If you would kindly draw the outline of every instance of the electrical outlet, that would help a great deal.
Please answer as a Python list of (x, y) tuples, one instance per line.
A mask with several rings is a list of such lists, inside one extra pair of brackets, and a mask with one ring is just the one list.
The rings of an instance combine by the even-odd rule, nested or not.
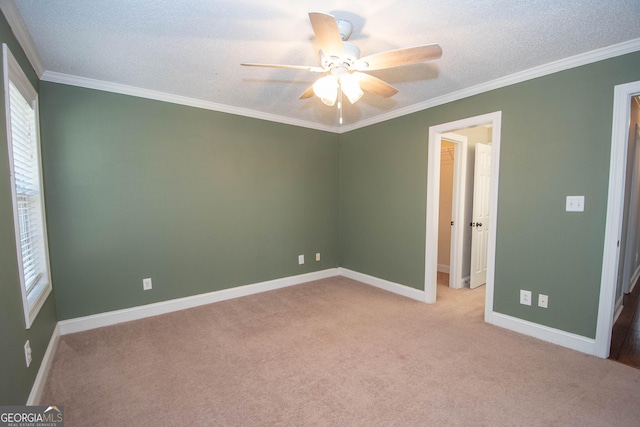
[(538, 299), (538, 306), (542, 308), (548, 308), (548, 296), (543, 294), (539, 294)]
[(31, 349), (29, 340), (27, 340), (24, 346), (24, 347), (26, 366), (29, 367), (32, 360), (32, 351)]
[(304, 264), (304, 255), (299, 255), (298, 258), (298, 264), (300, 265)]
[(143, 280), (143, 290), (151, 290), (152, 288), (152, 279), (150, 278), (146, 278), (144, 279)]
[(584, 196), (566, 196), (566, 212), (584, 212), (585, 198)]
[(321, 258), (320, 253), (316, 253), (316, 256), (315, 257), (316, 261), (320, 261)]
[(520, 290), (520, 304), (525, 305), (531, 306), (532, 302), (532, 295), (531, 291), (525, 290)]

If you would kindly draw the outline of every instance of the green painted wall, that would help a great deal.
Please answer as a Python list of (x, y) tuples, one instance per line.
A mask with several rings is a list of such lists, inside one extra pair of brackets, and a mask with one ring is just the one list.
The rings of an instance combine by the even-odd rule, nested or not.
[(341, 135), (340, 160), (340, 206), (341, 266), (360, 272), (420, 289), (424, 288), (424, 272), (427, 154), (428, 126), (419, 125), (412, 115), (364, 128)]
[[(4, 99), (4, 85), (0, 83), (0, 91), (2, 95), (0, 107), (0, 287), (0, 405), (22, 405), (26, 402), (55, 326), (56, 320), (55, 302), (53, 294), (49, 296), (37, 318), (29, 330), (25, 330), (25, 324), (20, 287), (13, 220), (13, 214), (9, 168)], [(12, 33), (3, 15), (0, 13), (0, 42), (7, 44), (36, 89), (38, 85), (37, 77)], [(30, 367), (26, 367), (23, 347), (27, 339), (31, 343), (33, 361)]]
[[(41, 116), (52, 268), (59, 320), (94, 314), (336, 267), (338, 263), (338, 140), (334, 134), (145, 99), (45, 82), (41, 82)], [(142, 291), (142, 278), (152, 277), (154, 290)], [(297, 254), (305, 254), (306, 264), (298, 265)], [(315, 262), (315, 252), (321, 252), (321, 262)]]
[[(24, 404), (57, 319), (62, 320), (341, 266), (423, 290), (428, 126), (495, 111), (503, 111), (494, 307), (495, 311), (592, 338), (595, 332), (606, 208), (613, 90), (615, 84), (640, 80), (640, 52), (528, 81), (340, 135), (149, 100), (40, 81), (41, 123), (48, 224), (55, 299), (51, 296), (31, 329), (25, 332), (20, 300), (11, 212), (6, 136), (0, 136), (0, 333), (3, 344), (0, 361), (0, 404)], [(518, 305), (519, 288), (550, 295), (548, 310)], [(10, 46), (37, 87), (38, 81), (2, 18), (0, 36)], [(565, 195), (586, 195), (586, 212), (577, 215), (564, 212)], [(21, 347), (30, 338), (34, 352), (34, 365), (26, 370)], [(143, 292), (141, 283), (145, 276), (153, 279), (154, 290)], [(297, 254), (305, 254), (307, 263), (298, 266)], [(314, 253), (321, 252), (323, 261), (314, 262)]]
[[(340, 135), (340, 237), (341, 266), (419, 289), (424, 289), (424, 249), (428, 132), (429, 126), (502, 110), (502, 125), (494, 311), (588, 337), (595, 337), (602, 260), (609, 170), (614, 85), (640, 80), (640, 53), (634, 53), (521, 83)], [(549, 295), (549, 308), (526, 307), (518, 304), (520, 288)], [(566, 195), (586, 195), (585, 213), (566, 213), (564, 209)]]

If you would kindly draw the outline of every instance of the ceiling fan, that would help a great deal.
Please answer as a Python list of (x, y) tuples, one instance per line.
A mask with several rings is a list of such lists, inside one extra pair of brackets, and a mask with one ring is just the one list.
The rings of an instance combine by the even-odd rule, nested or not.
[(319, 45), (320, 66), (311, 66), (253, 63), (241, 63), (245, 66), (296, 69), (326, 74), (320, 78), (300, 96), (300, 99), (311, 98), (315, 93), (325, 105), (333, 106), (338, 100), (338, 107), (340, 111), (340, 120), (342, 124), (342, 94), (344, 94), (352, 104), (358, 101), (363, 95), (364, 90), (383, 97), (391, 97), (397, 93), (398, 89), (378, 78), (366, 73), (372, 71), (418, 63), (441, 58), (442, 50), (438, 44), (430, 44), (382, 52), (360, 58), (360, 51), (355, 45), (347, 42), (352, 30), (352, 24), (344, 20), (338, 20), (330, 14), (315, 12), (310, 12), (309, 16), (313, 30)]

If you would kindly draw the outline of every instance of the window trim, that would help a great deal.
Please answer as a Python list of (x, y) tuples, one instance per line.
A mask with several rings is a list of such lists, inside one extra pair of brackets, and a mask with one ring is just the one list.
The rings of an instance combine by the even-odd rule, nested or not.
[[(41, 147), (39, 121), (38, 94), (25, 74), (6, 44), (3, 44), (3, 74), (5, 97), (4, 101), (6, 120), (7, 143), (9, 159), (13, 215), (17, 258), (26, 329), (30, 328), (52, 290), (47, 234), (41, 154)], [(13, 84), (27, 101), (34, 107), (35, 120), (39, 190), (40, 213), (42, 226), (43, 264), (45, 271), (27, 294), (22, 257), (22, 249), (20, 241), (20, 230), (13, 152), (9, 81)]]

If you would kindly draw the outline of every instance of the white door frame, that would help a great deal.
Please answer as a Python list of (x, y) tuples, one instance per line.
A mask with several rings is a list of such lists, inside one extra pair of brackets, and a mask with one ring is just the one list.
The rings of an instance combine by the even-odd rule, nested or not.
[[(465, 192), (466, 176), (467, 150), (467, 137), (453, 133), (440, 134), (440, 141), (445, 140), (455, 144), (452, 202), (452, 219), (454, 224), (451, 229), (450, 265), (449, 272), (449, 286), (453, 288), (463, 288), (462, 278), (464, 235)], [(438, 175), (440, 178), (440, 173), (438, 170)], [(440, 160), (437, 165), (440, 166)]]
[(500, 158), (501, 111), (496, 112), (429, 127), (427, 187), (425, 263), (425, 303), (435, 303), (437, 291), (437, 256), (440, 168), (440, 155), (442, 134), (457, 130), (492, 123), (492, 145), (493, 149), (490, 191), (490, 232), (488, 238), (487, 265), (487, 277), (485, 303), (485, 321), (490, 321), (493, 310), (493, 302), (495, 267), (495, 259), (498, 195), (498, 185)]
[[(625, 259), (619, 261), (622, 265), (623, 272), (622, 279), (622, 293), (630, 293), (633, 285), (632, 279), (637, 280), (637, 270), (631, 271), (628, 265), (634, 265), (636, 261), (632, 245), (636, 243), (635, 239), (629, 239), (628, 236), (637, 234), (638, 231), (636, 226), (639, 214), (637, 209), (638, 201), (637, 175), (640, 171), (638, 169), (637, 158), (640, 153), (638, 153), (638, 140), (636, 140), (636, 134), (639, 130), (634, 126), (633, 133), (634, 141), (628, 140), (627, 144), (634, 144), (632, 152), (633, 159), (631, 162), (632, 166), (630, 183), (631, 185), (628, 207), (626, 238)], [(622, 294), (616, 302), (615, 304), (621, 306)], [(627, 147), (628, 154), (630, 147)], [(629, 159), (626, 160), (628, 165)]]
[(608, 358), (610, 351), (610, 345), (613, 322), (616, 288), (620, 249), (619, 244), (621, 237), (623, 216), (627, 153), (627, 143), (629, 127), (631, 99), (634, 95), (640, 94), (640, 81), (614, 86), (614, 96), (610, 167), (607, 210), (605, 232), (602, 271), (599, 302), (594, 354), (602, 358)]

